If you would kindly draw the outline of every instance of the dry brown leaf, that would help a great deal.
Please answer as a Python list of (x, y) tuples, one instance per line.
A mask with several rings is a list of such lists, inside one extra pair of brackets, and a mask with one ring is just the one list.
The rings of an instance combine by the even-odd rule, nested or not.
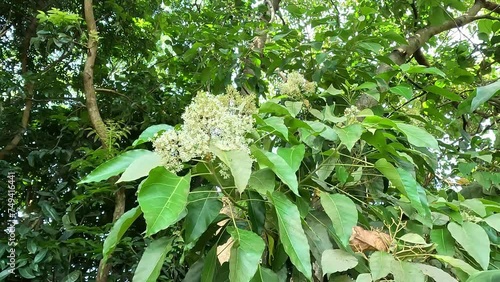
[(353, 232), (350, 237), (349, 242), (351, 247), (355, 252), (376, 251), (385, 251), (387, 252), (391, 243), (391, 239), (389, 235), (383, 232), (376, 230), (366, 230), (359, 226), (355, 226), (352, 230)]

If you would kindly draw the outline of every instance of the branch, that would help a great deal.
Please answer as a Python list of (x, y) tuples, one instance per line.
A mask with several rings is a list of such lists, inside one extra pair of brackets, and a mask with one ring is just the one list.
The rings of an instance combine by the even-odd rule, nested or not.
[(491, 11), (492, 12), (500, 13), (500, 4), (494, 3), (495, 2), (485, 1), (484, 5), (486, 6), (484, 8)]
[[(405, 63), (407, 58), (411, 56), (429, 40), (433, 36), (445, 31), (463, 26), (476, 20), (483, 16), (476, 16), (481, 9), (486, 7), (487, 4), (492, 2), (487, 2), (483, 0), (476, 0), (473, 6), (463, 15), (447, 21), (441, 25), (437, 26), (431, 26), (418, 30), (415, 35), (408, 39), (408, 45), (403, 45), (394, 49), (389, 56), (392, 61), (398, 65)], [(392, 67), (386, 64), (381, 64), (377, 70), (377, 73), (383, 73), (392, 70)]]

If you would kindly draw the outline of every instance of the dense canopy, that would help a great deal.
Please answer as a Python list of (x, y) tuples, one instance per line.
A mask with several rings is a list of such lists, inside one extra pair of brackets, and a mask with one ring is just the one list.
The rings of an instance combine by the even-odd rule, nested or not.
[(359, 281), (500, 281), (500, 3), (496, 0), (321, 1), (313, 0), (202, 0), (141, 1), (5, 0), (0, 3), (0, 219), (0, 281)]

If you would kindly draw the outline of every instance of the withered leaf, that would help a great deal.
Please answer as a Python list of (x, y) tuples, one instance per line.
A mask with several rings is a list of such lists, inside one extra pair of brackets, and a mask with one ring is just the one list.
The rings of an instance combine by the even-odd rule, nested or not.
[(349, 242), (351, 247), (355, 252), (376, 251), (383, 251), (387, 252), (391, 243), (391, 239), (389, 235), (385, 233), (378, 230), (366, 230), (359, 226), (354, 226), (352, 230), (352, 234), (350, 237)]

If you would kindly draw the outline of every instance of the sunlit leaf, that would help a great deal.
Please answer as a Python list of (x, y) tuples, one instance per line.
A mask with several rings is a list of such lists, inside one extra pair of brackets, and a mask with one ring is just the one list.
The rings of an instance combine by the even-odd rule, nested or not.
[(329, 274), (337, 272), (343, 272), (349, 269), (356, 267), (358, 261), (356, 257), (349, 253), (345, 251), (338, 249), (332, 249), (328, 250), (325, 250), (322, 255), (321, 261), (321, 265), (323, 272)]
[(250, 281), (256, 272), (263, 252), (265, 248), (265, 244), (261, 237), (254, 233), (253, 232), (237, 228), (228, 227), (228, 231), (234, 240), (234, 243), (231, 249), (231, 254), (229, 262), (230, 275), (229, 273), (230, 281), (240, 281), (245, 282)]
[(453, 237), (479, 264), (486, 271), (488, 268), (490, 257), (490, 243), (489, 238), (486, 232), (478, 225), (474, 223), (470, 222), (464, 222), (461, 226), (451, 221), (448, 225), (448, 229)]
[(216, 146), (211, 146), (210, 148), (215, 155), (225, 164), (228, 166), (234, 179), (237, 190), (241, 193), (245, 190), (252, 172), (252, 165), (253, 161), (247, 152), (243, 150), (239, 150), (227, 151), (222, 150)]
[(353, 201), (346, 196), (341, 194), (330, 194), (323, 191), (320, 196), (321, 200), (321, 204), (332, 221), (333, 226), (337, 235), (346, 247), (349, 243), (349, 239), (352, 233), (352, 229), (357, 223), (358, 217), (358, 213), (355, 205)]
[(166, 256), (168, 252), (172, 249), (172, 244), (173, 238), (163, 237), (155, 240), (150, 243), (150, 244), (145, 250), (134, 273), (133, 282), (155, 282), (158, 278)]

